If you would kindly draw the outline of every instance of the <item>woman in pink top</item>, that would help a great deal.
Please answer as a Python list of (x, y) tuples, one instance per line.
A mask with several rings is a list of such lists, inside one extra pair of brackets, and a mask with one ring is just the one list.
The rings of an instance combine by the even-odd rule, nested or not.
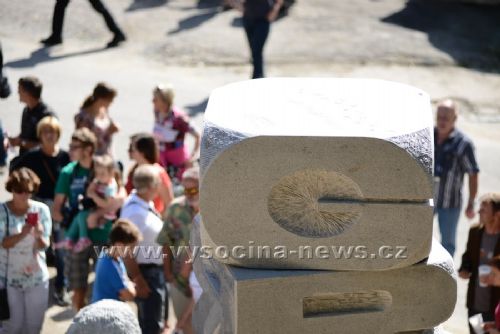
[(116, 95), (116, 90), (104, 83), (100, 82), (95, 87), (92, 94), (86, 98), (82, 105), (79, 113), (75, 115), (74, 119), (76, 128), (87, 127), (95, 134), (98, 140), (95, 155), (103, 155), (105, 154), (112, 155), (111, 149), (112, 137), (115, 133), (119, 131), (119, 128), (109, 115), (108, 110)]
[(137, 134), (131, 137), (131, 142), (129, 148), (129, 157), (136, 162), (136, 163), (129, 172), (127, 178), (127, 182), (125, 186), (127, 193), (130, 193), (133, 189), (132, 181), (134, 172), (139, 165), (146, 164), (151, 164), (157, 168), (161, 182), (160, 184), (158, 196), (153, 200), (155, 208), (162, 216), (173, 199), (173, 192), (171, 180), (163, 167), (158, 162), (158, 147), (154, 138), (149, 134)]
[[(165, 167), (172, 165), (179, 169), (178, 173), (179, 179), (185, 169), (191, 166), (197, 155), (200, 145), (200, 135), (196, 129), (191, 125), (187, 115), (179, 109), (173, 105), (174, 93), (172, 86), (157, 86), (153, 91), (153, 100), (155, 120), (153, 131), (154, 136), (159, 143), (160, 155), (160, 163)], [(195, 141), (193, 150), (190, 155), (188, 147), (184, 143), (186, 133), (192, 134)]]

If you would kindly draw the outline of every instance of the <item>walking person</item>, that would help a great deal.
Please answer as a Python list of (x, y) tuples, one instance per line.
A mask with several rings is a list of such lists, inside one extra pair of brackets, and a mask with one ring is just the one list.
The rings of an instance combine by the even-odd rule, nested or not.
[(283, 4), (283, 0), (245, 0), (242, 5), (236, 5), (238, 9), (243, 11), (243, 24), (251, 52), (253, 68), (252, 78), (255, 79), (264, 77), (264, 67), (263, 50), (270, 31), (270, 25), (278, 16), (280, 9)]
[(10, 174), (5, 187), (7, 191), (12, 193), (12, 199), (0, 205), (0, 282), (6, 282), (10, 318), (6, 323), (6, 333), (15, 334), (39, 334), (43, 324), (45, 312), (48, 306), (49, 278), (44, 249), (49, 246), (49, 241), (51, 230), (51, 217), (49, 208), (44, 204), (30, 199), (33, 193), (36, 193), (41, 182), (34, 172), (27, 168), (22, 168)]
[(457, 108), (454, 102), (448, 99), (441, 102), (437, 109), (437, 123), (434, 130), (435, 164), (434, 174), (437, 182), (435, 204), (441, 236), (441, 243), (453, 258), (455, 252), (456, 236), (456, 231), (462, 205), (462, 189), (464, 178), (464, 174), (468, 174), (469, 196), (465, 208), (465, 214), (471, 220), (474, 216), (474, 203), (477, 193), (479, 168), (477, 164), (472, 141), (455, 127), (457, 116)]
[[(57, 45), (62, 43), (62, 34), (65, 11), (70, 0), (56, 0), (52, 21), (52, 34), (47, 38), (41, 40), (41, 43), (47, 46)], [(95, 10), (102, 15), (107, 27), (114, 35), (113, 39), (107, 44), (107, 48), (115, 47), (126, 40), (126, 38), (123, 32), (118, 26), (110, 13), (101, 0), (89, 0), (90, 3)]]

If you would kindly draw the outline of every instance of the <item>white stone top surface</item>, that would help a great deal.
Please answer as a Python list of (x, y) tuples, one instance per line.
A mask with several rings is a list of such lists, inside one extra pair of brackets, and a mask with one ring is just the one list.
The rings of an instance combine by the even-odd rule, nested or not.
[(369, 137), (382, 139), (412, 133), (429, 127), (432, 123), (432, 117), (429, 96), (421, 90), (404, 84), (374, 79), (301, 78), (269, 78), (233, 83), (214, 90), (211, 95), (205, 115), (205, 122), (232, 131), (241, 133), (249, 137), (262, 135), (283, 136), (332, 136)]

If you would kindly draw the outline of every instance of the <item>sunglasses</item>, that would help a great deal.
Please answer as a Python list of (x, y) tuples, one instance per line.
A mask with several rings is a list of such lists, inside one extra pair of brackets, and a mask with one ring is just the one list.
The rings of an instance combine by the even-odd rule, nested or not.
[(199, 189), (197, 187), (194, 187), (190, 188), (185, 188), (184, 190), (184, 194), (188, 196), (194, 196), (198, 194), (199, 193)]

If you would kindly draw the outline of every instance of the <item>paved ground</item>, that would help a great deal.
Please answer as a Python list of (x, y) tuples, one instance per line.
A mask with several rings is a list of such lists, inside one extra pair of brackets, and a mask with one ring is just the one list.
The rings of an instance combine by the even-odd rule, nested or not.
[[(215, 1), (173, 0), (143, 0), (129, 1), (110, 0), (106, 2), (129, 37), (128, 43), (114, 51), (102, 48), (110, 37), (99, 17), (86, 1), (73, 1), (67, 9), (64, 45), (48, 49), (41, 48), (36, 42), (49, 33), (52, 2), (0, 0), (0, 39), (3, 45), (7, 74), (12, 82), (25, 75), (32, 74), (41, 78), (45, 85), (44, 98), (58, 113), (64, 125), (62, 142), (65, 147), (73, 127), (72, 118), (81, 103), (97, 81), (104, 80), (117, 87), (119, 94), (110, 111), (123, 128), (115, 140), (114, 148), (117, 156), (127, 164), (126, 148), (129, 136), (134, 132), (150, 130), (152, 122), (150, 95), (153, 85), (162, 82), (172, 82), (177, 90), (176, 102), (191, 114), (201, 129), (202, 113), (211, 90), (226, 83), (247, 79), (251, 69), (248, 63), (248, 53), (238, 14), (234, 11), (219, 12)], [(500, 7), (482, 7), (435, 1), (360, 0), (342, 1), (320, 0), (298, 0), (288, 16), (274, 24), (266, 52), (269, 76), (315, 76), (383, 78), (411, 84), (426, 90), (435, 101), (445, 97), (457, 98), (463, 107), (459, 125), (474, 139), (481, 168), (480, 192), (500, 190), (500, 98), (498, 94), (500, 87), (500, 36), (497, 24), (500, 18)], [(6, 130), (17, 134), (19, 127), (21, 106), (14, 94), (9, 100), (0, 101), (0, 116)], [(459, 297), (455, 312), (445, 326), (452, 333), (467, 333), (465, 303), (466, 282), (460, 280), (458, 288)], [(53, 306), (48, 310), (43, 333), (64, 333), (72, 315), (71, 310)], [(457, 255), (463, 253), (470, 221), (462, 216), (459, 227)], [(0, 200), (5, 200), (8, 196), (2, 189)]]

